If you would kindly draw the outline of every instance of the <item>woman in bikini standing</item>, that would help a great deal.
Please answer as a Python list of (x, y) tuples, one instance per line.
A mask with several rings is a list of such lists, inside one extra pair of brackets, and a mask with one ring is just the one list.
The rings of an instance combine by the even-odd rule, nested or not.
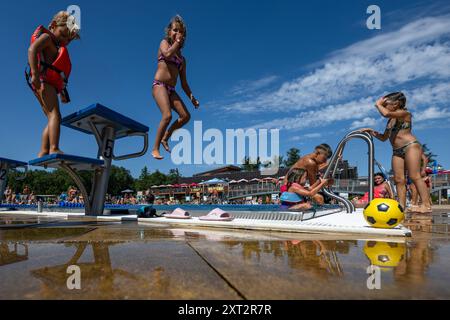
[(406, 186), (405, 169), (407, 170), (412, 181), (416, 187), (422, 200), (422, 204), (417, 207), (410, 207), (408, 211), (424, 213), (431, 213), (432, 211), (429, 200), (429, 194), (426, 185), (421, 176), (421, 166), (422, 146), (411, 132), (412, 126), (412, 116), (406, 107), (406, 98), (404, 94), (400, 92), (396, 92), (387, 95), (381, 98), (376, 102), (375, 106), (382, 116), (389, 119), (384, 133), (382, 134), (370, 128), (362, 129), (361, 131), (367, 132), (376, 138), (382, 141), (390, 140), (393, 148), (392, 166), (394, 173), (394, 180), (397, 188), (398, 200), (404, 209), (406, 205)]
[[(187, 123), (190, 119), (190, 114), (185, 105), (175, 90), (178, 76), (180, 76), (181, 83), (183, 90), (189, 98), (195, 108), (199, 108), (199, 102), (193, 95), (186, 78), (186, 59), (182, 56), (181, 51), (184, 45), (186, 37), (186, 27), (181, 17), (177, 15), (171, 19), (169, 24), (166, 28), (166, 37), (161, 41), (158, 53), (158, 67), (154, 78), (152, 94), (162, 114), (162, 118), (157, 131), (155, 143), (152, 152), (154, 158), (159, 160), (163, 159), (159, 151), (160, 143), (166, 151), (170, 153), (168, 142), (173, 132)], [(172, 117), (172, 108), (178, 113), (179, 117), (169, 128)]]

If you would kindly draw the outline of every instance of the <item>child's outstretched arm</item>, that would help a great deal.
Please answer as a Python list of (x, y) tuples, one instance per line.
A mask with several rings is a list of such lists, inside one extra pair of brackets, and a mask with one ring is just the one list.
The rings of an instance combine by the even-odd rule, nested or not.
[(384, 133), (382, 134), (377, 131), (373, 130), (375, 129), (368, 128), (360, 129), (360, 131), (369, 133), (371, 135), (381, 141), (386, 141), (389, 137), (391, 129), (390, 130), (389, 123), (391, 121), (388, 121)]
[(36, 90), (40, 90), (41, 88), (40, 75), (40, 71), (38, 67), (38, 53), (41, 52), (51, 44), (51, 37), (47, 34), (43, 34), (31, 44), (28, 50), (28, 60), (30, 67), (32, 75), (32, 79), (31, 80), (32, 84)]
[(329, 180), (320, 178), (317, 181), (311, 189), (309, 191), (307, 188), (300, 186), (291, 186), (289, 189), (290, 192), (294, 192), (302, 196), (308, 197), (312, 197), (318, 193), (322, 188), (322, 187), (329, 182), (327, 181)]
[(198, 100), (194, 97), (190, 88), (187, 81), (187, 77), (186, 66), (187, 66), (186, 59), (184, 59), (182, 68), (180, 72), (181, 85), (182, 85), (183, 90), (189, 98), (192, 103), (195, 107), (196, 108), (198, 108), (200, 104)]

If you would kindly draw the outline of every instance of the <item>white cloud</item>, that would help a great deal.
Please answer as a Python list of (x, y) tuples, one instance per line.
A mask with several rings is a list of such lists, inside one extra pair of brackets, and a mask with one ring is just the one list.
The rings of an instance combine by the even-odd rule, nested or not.
[[(293, 80), (285, 82), (274, 92), (269, 93), (261, 92), (250, 99), (242, 98), (224, 106), (225, 110), (243, 113), (252, 113), (265, 110), (279, 113), (297, 111), (308, 109), (322, 109), (329, 104), (345, 103), (359, 97), (376, 94), (384, 94), (383, 90), (394, 87), (401, 89), (416, 80), (435, 81), (440, 81), (450, 78), (450, 43), (447, 39), (450, 34), (450, 16), (426, 18), (410, 23), (398, 30), (380, 35), (354, 44), (333, 54), (317, 68), (310, 73)], [(444, 95), (446, 87), (442, 86), (437, 91), (437, 97)]]
[(262, 89), (273, 83), (279, 79), (279, 77), (274, 75), (270, 76), (268, 76), (263, 78), (251, 81), (247, 80), (237, 82), (239, 83), (231, 89), (231, 94), (234, 95), (238, 95), (247, 94), (254, 91)]
[(450, 109), (446, 108), (447, 109), (440, 109), (436, 107), (430, 107), (422, 111), (418, 112), (414, 115), (414, 121), (416, 122), (420, 122), (428, 120), (437, 119), (443, 119), (447, 120), (450, 116)]
[(323, 108), (299, 113), (294, 117), (287, 117), (276, 119), (253, 126), (253, 128), (272, 128), (290, 130), (296, 130), (310, 128), (322, 127), (334, 122), (338, 121), (356, 119), (360, 119), (368, 116), (373, 110), (372, 102), (374, 101), (374, 97), (367, 97), (344, 104), (332, 105)]
[(447, 104), (450, 100), (450, 82), (444, 82), (430, 85), (425, 85), (419, 88), (412, 90), (404, 90), (408, 100), (407, 103), (409, 108), (414, 110), (421, 107), (425, 107), (430, 105), (443, 104)]
[(311, 133), (307, 134), (302, 135), (306, 138), (318, 138), (322, 137), (322, 134), (320, 133)]
[[(364, 127), (376, 127), (387, 121), (378, 112), (373, 105), (376, 97), (370, 96), (341, 104), (331, 105), (321, 108), (299, 113), (294, 117), (286, 117), (276, 118), (267, 122), (262, 122), (251, 127), (256, 128), (277, 128), (281, 130), (300, 130), (314, 128), (324, 127), (338, 121), (353, 121), (349, 126), (349, 130)], [(435, 87), (428, 85), (407, 91), (411, 97), (406, 103), (416, 105), (421, 104), (425, 104), (425, 101), (434, 102), (447, 103), (450, 92), (444, 88), (450, 88), (450, 83), (442, 83)], [(432, 106), (425, 109), (414, 108), (412, 111), (414, 123), (433, 119), (445, 119), (450, 117), (450, 108), (440, 108)]]
[(450, 33), (450, 15), (443, 15), (445, 16), (432, 17), (428, 17), (417, 20), (407, 24), (398, 30), (381, 34), (372, 38), (358, 42), (334, 53), (334, 56), (338, 59), (343, 56), (376, 56), (380, 54), (384, 54), (390, 52), (394, 52), (397, 48), (414, 45), (415, 46), (427, 43), (430, 41), (437, 40), (443, 36)]
[(380, 119), (376, 119), (371, 117), (366, 117), (361, 120), (352, 121), (354, 122), (350, 125), (350, 129), (354, 129), (366, 127), (372, 127), (372, 128), (376, 126), (380, 123)]

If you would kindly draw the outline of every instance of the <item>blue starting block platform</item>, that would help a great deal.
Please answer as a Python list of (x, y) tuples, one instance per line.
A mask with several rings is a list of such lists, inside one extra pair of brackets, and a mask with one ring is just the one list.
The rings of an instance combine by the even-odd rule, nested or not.
[(26, 167), (27, 165), (27, 163), (25, 162), (18, 161), (0, 157), (0, 165), (4, 165), (7, 166), (12, 169), (15, 168), (22, 167)]
[[(85, 211), (87, 215), (103, 215), (105, 198), (108, 186), (109, 178), (112, 164), (112, 160), (122, 160), (139, 157), (145, 154), (148, 148), (148, 127), (114, 111), (98, 103), (96, 103), (86, 108), (62, 118), (62, 125), (75, 130), (95, 136), (98, 147), (97, 158), (89, 158), (65, 154), (55, 154), (49, 155), (30, 161), (29, 164), (35, 166), (41, 166), (45, 168), (60, 168), (67, 172), (72, 178), (78, 186), (85, 201)], [(139, 136), (143, 137), (143, 147), (139, 152), (117, 156), (114, 152), (114, 145), (116, 140), (131, 136)], [(77, 172), (83, 170), (94, 171), (93, 176), (93, 182), (90, 194), (88, 194), (86, 188)]]
[[(149, 128), (100, 104), (96, 103), (82, 110), (66, 116), (62, 121), (62, 125), (72, 129), (80, 131), (89, 134), (95, 134), (102, 131), (106, 127), (112, 127), (114, 130), (115, 139), (118, 139), (139, 133), (148, 132)], [(95, 123), (95, 127), (91, 125)]]
[(25, 178), (25, 176), (27, 169), (27, 163), (25, 162), (10, 159), (4, 158), (0, 158), (0, 202), (1, 204), (7, 184), (7, 175), (9, 171), (15, 169), (20, 168), (24, 168), (25, 170), (24, 176), (19, 178), (21, 179)]
[(29, 161), (29, 165), (34, 166), (41, 166), (47, 168), (60, 168), (62, 164), (68, 165), (68, 166), (79, 171), (83, 170), (88, 171), (94, 170), (104, 165), (104, 161), (98, 159), (94, 159), (76, 156), (64, 154), (52, 154), (33, 160)]

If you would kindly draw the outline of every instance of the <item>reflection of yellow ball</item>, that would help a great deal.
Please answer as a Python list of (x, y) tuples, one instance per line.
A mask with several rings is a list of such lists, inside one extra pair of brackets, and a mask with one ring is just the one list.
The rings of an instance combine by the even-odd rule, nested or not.
[(371, 241), (367, 241), (364, 247), (364, 252), (372, 264), (381, 267), (396, 267), (404, 258), (406, 251), (406, 247), (404, 243), (383, 242)]
[(400, 204), (396, 201), (392, 199), (376, 198), (366, 205), (363, 212), (364, 216), (366, 220), (372, 227), (379, 228), (393, 228), (399, 224), (403, 221), (405, 217), (403, 209)]

